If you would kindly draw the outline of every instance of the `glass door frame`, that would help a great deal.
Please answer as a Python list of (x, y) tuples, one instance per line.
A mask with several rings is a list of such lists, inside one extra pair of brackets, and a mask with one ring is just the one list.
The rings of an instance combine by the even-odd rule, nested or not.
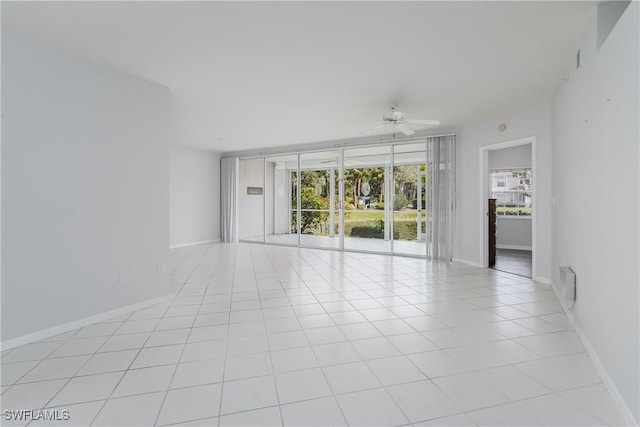
[[(297, 178), (297, 202), (298, 220), (297, 224), (298, 238), (298, 243), (297, 247), (315, 249), (344, 250), (344, 242), (341, 221), (343, 217), (343, 205), (342, 200), (343, 188), (342, 181), (343, 177), (342, 158), (342, 149), (338, 148), (328, 149), (311, 150), (297, 153), (298, 161)], [(328, 212), (331, 231), (329, 236), (338, 238), (338, 247), (320, 246), (309, 245), (302, 242), (302, 202), (301, 198), (302, 188), (302, 173), (306, 170), (320, 170), (316, 169), (302, 168), (302, 157), (306, 154), (318, 154), (321, 153), (331, 153), (337, 155), (336, 162), (336, 166), (326, 169), (331, 171), (329, 181), (326, 185), (327, 193), (330, 202), (328, 209), (320, 209), (312, 211), (324, 212)], [(338, 210), (338, 233), (336, 237), (335, 229), (336, 221), (335, 214)], [(336, 196), (336, 189), (338, 194)]]
[[(377, 250), (355, 249), (351, 247), (345, 248), (343, 244), (342, 248), (347, 251), (365, 253), (390, 255), (394, 255), (393, 248), (393, 203), (394, 197), (393, 190), (394, 186), (393, 175), (393, 151), (394, 144), (390, 143), (380, 143), (376, 144), (370, 144), (353, 146), (341, 147), (341, 166), (343, 177), (345, 169), (368, 169), (382, 167), (384, 170), (384, 207), (383, 211), (384, 219), (384, 228), (382, 240), (388, 241), (388, 250)], [(388, 149), (386, 153), (378, 153), (379, 156), (385, 156), (385, 160), (380, 163), (373, 162), (368, 164), (364, 164), (359, 167), (345, 167), (345, 155), (344, 151), (356, 150), (365, 150), (369, 148), (381, 149), (381, 146)], [(343, 205), (341, 218), (342, 236), (343, 242), (347, 239), (352, 238), (346, 236), (346, 210)], [(341, 199), (344, 205), (346, 201), (345, 186), (345, 180), (343, 179), (341, 184), (342, 190)], [(372, 240), (381, 240), (377, 238), (369, 238)], [(352, 158), (357, 158), (362, 156), (357, 155)]]
[[(355, 145), (313, 149), (302, 151), (246, 156), (239, 156), (238, 160), (262, 159), (263, 173), (263, 189), (266, 184), (266, 164), (267, 158), (276, 156), (297, 155), (296, 203), (296, 221), (297, 245), (287, 243), (267, 241), (267, 229), (266, 200), (263, 200), (262, 218), (263, 222), (263, 235), (261, 241), (239, 239), (239, 242), (258, 243), (281, 246), (344, 251), (376, 254), (393, 255), (432, 260), (433, 248), (429, 248), (429, 234), (435, 239), (435, 233), (429, 233), (428, 227), (428, 219), (425, 218), (426, 238), (423, 243), (426, 247), (426, 255), (417, 255), (394, 252), (394, 216), (393, 205), (395, 198), (395, 179), (394, 175), (395, 159), (395, 146), (423, 142), (427, 142), (427, 147), (425, 153), (427, 168), (429, 164), (429, 158), (433, 159), (433, 167), (439, 169), (440, 165), (440, 149), (434, 149), (438, 144), (428, 144), (429, 139), (444, 136), (455, 136), (455, 134), (446, 134), (442, 135), (429, 136)], [(387, 145), (390, 149), (388, 167), (385, 167), (385, 206), (384, 213), (385, 223), (389, 224), (390, 251), (375, 251), (356, 249), (345, 249), (344, 245), (345, 237), (345, 207), (344, 150), (359, 148), (377, 148)], [(301, 155), (309, 153), (322, 153), (333, 152), (338, 154), (338, 164), (336, 169), (338, 173), (338, 203), (334, 208), (338, 213), (338, 235), (339, 243), (338, 248), (303, 245), (301, 241)], [(432, 203), (439, 208), (440, 201), (434, 191), (431, 201), (423, 200), (421, 192), (417, 198), (420, 204), (417, 208), (418, 235), (421, 234), (422, 214), (426, 211), (427, 203)], [(447, 156), (452, 164), (450, 172), (455, 177), (455, 142)], [(432, 180), (434, 180), (432, 187), (438, 189), (439, 171), (434, 169)], [(418, 173), (418, 190), (422, 190), (422, 175), (428, 172)], [(449, 189), (450, 195), (455, 194), (454, 182)], [(449, 232), (449, 244), (451, 244), (451, 230), (452, 224), (448, 224)], [(428, 191), (430, 187), (425, 181), (424, 190)], [(334, 216), (336, 211), (331, 211), (329, 216)], [(421, 209), (423, 201), (425, 205), (425, 209)]]

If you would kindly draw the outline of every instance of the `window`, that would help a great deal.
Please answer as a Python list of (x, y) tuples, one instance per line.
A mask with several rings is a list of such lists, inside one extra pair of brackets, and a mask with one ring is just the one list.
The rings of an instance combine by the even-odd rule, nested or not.
[(510, 216), (531, 217), (532, 187), (532, 175), (530, 169), (516, 169), (512, 170), (495, 170), (491, 172), (491, 197), (497, 200), (497, 214), (503, 216)]

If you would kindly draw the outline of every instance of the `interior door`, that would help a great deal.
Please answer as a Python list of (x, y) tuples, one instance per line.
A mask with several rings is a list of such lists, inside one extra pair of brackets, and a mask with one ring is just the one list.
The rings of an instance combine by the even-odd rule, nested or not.
[(488, 241), (489, 263), (489, 267), (493, 267), (496, 262), (496, 255), (497, 233), (497, 199), (488, 199)]

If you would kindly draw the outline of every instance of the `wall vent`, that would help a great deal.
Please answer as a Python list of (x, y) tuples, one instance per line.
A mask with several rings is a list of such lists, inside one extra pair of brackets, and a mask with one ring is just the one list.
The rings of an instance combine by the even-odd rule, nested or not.
[(561, 287), (560, 291), (568, 308), (570, 308), (575, 304), (576, 298), (576, 274), (570, 267), (566, 266), (559, 266), (560, 274), (560, 283)]

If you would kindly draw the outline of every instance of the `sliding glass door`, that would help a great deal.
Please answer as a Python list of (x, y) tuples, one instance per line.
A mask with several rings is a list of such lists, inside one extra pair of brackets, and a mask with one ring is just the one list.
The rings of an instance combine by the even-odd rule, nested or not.
[(265, 158), (265, 238), (265, 242), (270, 243), (289, 245), (298, 245), (297, 214), (297, 188), (298, 158), (297, 154), (286, 155), (269, 157)]
[(399, 144), (394, 146), (394, 191), (393, 214), (394, 242), (393, 247), (394, 253), (419, 256), (426, 256), (427, 252), (426, 241), (426, 212), (427, 200), (430, 196), (426, 190), (426, 181), (428, 174), (426, 163), (426, 142), (414, 144)]
[(340, 249), (340, 231), (338, 226), (340, 217), (339, 200), (340, 154), (336, 151), (327, 151), (314, 153), (300, 153), (299, 212), (300, 246), (324, 248)]
[(385, 198), (389, 193), (388, 185), (390, 181), (389, 173), (391, 162), (391, 145), (373, 147), (345, 149), (343, 156), (344, 213), (343, 217), (344, 241), (344, 249), (362, 251), (391, 253), (391, 224), (390, 219), (391, 205)]
[(455, 136), (447, 135), (419, 140), (313, 152), (295, 153), (239, 160), (237, 206), (240, 240), (294, 246), (396, 254), (446, 260), (450, 259), (450, 249), (454, 192)]

